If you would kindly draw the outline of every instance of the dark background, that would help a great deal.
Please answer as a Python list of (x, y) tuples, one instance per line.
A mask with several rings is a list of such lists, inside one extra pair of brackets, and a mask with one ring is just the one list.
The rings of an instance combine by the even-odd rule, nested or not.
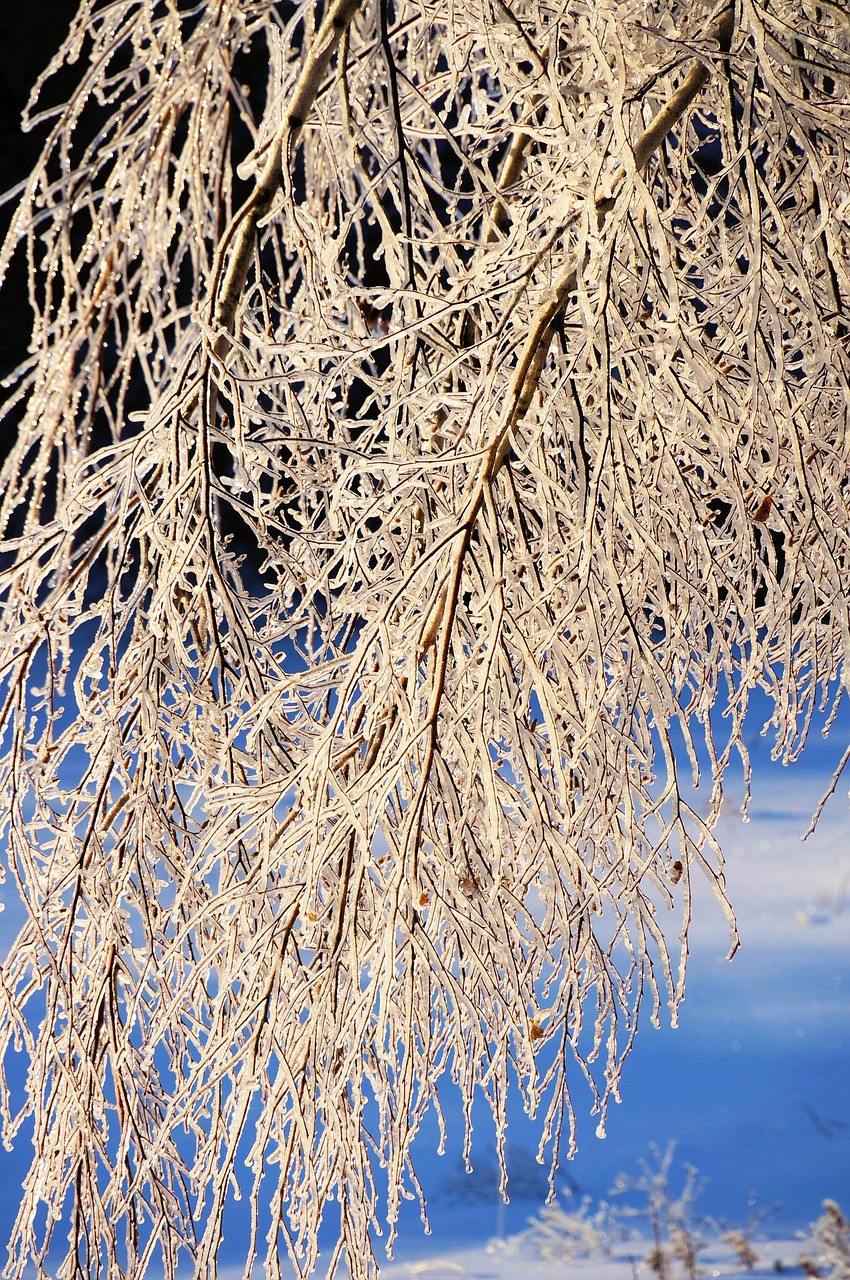
[[(40, 72), (45, 68), (66, 35), (76, 10), (73, 0), (11, 0), (0, 6), (0, 192), (5, 193), (25, 179), (34, 164), (47, 133), (47, 125), (29, 133), (22, 132), (20, 118), (31, 88)], [(10, 372), (25, 357), (30, 324), (26, 296), (25, 258), (20, 252), (15, 258), (0, 295), (0, 377)], [(0, 206), (0, 238), (4, 238), (15, 207), (15, 201)], [(54, 102), (62, 85), (57, 79), (56, 93), (49, 96)], [(0, 451), (5, 452), (4, 441), (0, 440)], [(12, 428), (0, 426), (4, 434)]]

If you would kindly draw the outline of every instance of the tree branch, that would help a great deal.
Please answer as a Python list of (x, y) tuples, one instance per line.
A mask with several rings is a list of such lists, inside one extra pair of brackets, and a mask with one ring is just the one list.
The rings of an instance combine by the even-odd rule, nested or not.
[[(539, 310), (529, 334), (512, 383), (507, 417), (500, 434), (501, 438), (497, 456), (499, 467), (508, 455), (508, 433), (524, 415), (537, 388), (551, 342), (569, 299), (574, 295), (577, 287), (578, 263), (569, 263)], [(637, 173), (645, 169), (651, 157), (678, 122), (709, 80), (711, 70), (701, 58), (697, 58), (683, 82), (646, 128), (632, 148)], [(730, 0), (712, 22), (706, 33), (706, 40), (717, 43), (721, 53), (728, 53), (734, 29), (734, 3)], [(598, 226), (601, 231), (608, 214), (614, 206), (618, 192), (626, 177), (626, 170), (621, 170), (612, 192), (596, 205)]]
[[(227, 350), (227, 339), (233, 333), (237, 311), (254, 247), (257, 225), (268, 214), (275, 196), (288, 180), (291, 154), (319, 91), (330, 60), (363, 0), (334, 0), (320, 27), (284, 112), (284, 121), (273, 142), (266, 163), (253, 191), (231, 221), (223, 240), (213, 274), (212, 302), (214, 327), (220, 331), (215, 348), (220, 357)], [(223, 264), (229, 250), (226, 271)]]

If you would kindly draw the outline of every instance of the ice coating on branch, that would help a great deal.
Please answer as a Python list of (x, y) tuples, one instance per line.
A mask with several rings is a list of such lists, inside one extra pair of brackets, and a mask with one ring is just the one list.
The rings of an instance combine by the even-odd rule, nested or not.
[[(339, 1247), (355, 1280), (374, 1271), (373, 1234), (395, 1223), (401, 1196), (419, 1193), (409, 1145), (440, 1088), (487, 1094), (503, 1149), (508, 1090), (538, 1113), (544, 1159), (568, 1155), (587, 1094), (603, 1128), (640, 1015), (675, 1017), (684, 986), (692, 875), (708, 876), (735, 930), (712, 829), (733, 757), (749, 772), (741, 725), (756, 684), (773, 697), (776, 752), (795, 758), (819, 701), (834, 709), (847, 676), (848, 628), (848, 21), (840, 6), (793, 0), (729, 7), (630, 0), (363, 4), (178, 3), (89, 2), (55, 64), (77, 60), (80, 87), (68, 105), (39, 117), (50, 131), (0, 258), (28, 255), (33, 344), (2, 411), (21, 428), (2, 475), (0, 776), (8, 862), (29, 914), (0, 974), (0, 1048), (26, 1047), (29, 1095), (4, 1101), (4, 1141), (34, 1116), (36, 1153), (11, 1248), (15, 1277), (72, 1234), (59, 1275), (214, 1272), (228, 1201), (239, 1192), (253, 1209), (245, 1266), (314, 1268), (322, 1216), (337, 1215)], [(247, 45), (269, 62), (266, 99), (242, 86)], [(237, 209), (234, 173), (253, 183)]]

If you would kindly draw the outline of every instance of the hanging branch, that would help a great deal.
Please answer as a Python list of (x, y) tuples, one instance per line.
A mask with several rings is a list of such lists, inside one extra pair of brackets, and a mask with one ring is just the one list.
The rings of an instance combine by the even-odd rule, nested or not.
[[(735, 756), (750, 790), (745, 728), (754, 687), (771, 700), (776, 753), (792, 764), (817, 719), (842, 707), (850, 648), (850, 403), (846, 343), (850, 27), (843, 7), (810, 0), (691, 6), (623, 0), (568, 4), (332, 0), (325, 14), (256, 0), (131, 5), (87, 0), (50, 72), (76, 64), (80, 87), (56, 112), (0, 257), (27, 256), (31, 346), (0, 413), (18, 432), (0, 477), (0, 784), (6, 869), (24, 921), (0, 968), (0, 1060), (24, 1046), (27, 1088), (2, 1080), (3, 1141), (32, 1128), (33, 1156), (10, 1246), (9, 1276), (213, 1275), (231, 1262), (302, 1275), (343, 1265), (355, 1280), (375, 1275), (377, 1235), (392, 1243), (405, 1196), (428, 1208), (416, 1172), (418, 1134), (430, 1112), (472, 1159), (474, 1099), (488, 1099), (501, 1163), (512, 1097), (536, 1117), (551, 1180), (578, 1144), (586, 1098), (602, 1131), (640, 1024), (679, 1016), (696, 877), (706, 881), (737, 942), (714, 826)], [(268, 78), (261, 120), (239, 78), (265, 57)], [(235, 166), (255, 184), (233, 211)]]
[[(497, 450), (497, 466), (501, 465), (509, 453), (508, 434), (527, 410), (535, 393), (552, 341), (569, 302), (575, 296), (579, 268), (574, 262), (565, 267), (536, 315), (514, 376), (509, 400), (510, 408), (500, 432), (501, 442)], [(639, 176), (646, 168), (652, 156), (679, 122), (708, 82), (711, 70), (702, 58), (697, 58), (682, 83), (653, 118), (633, 146), (634, 173)], [(734, 3), (727, 3), (705, 31), (708, 46), (716, 45), (722, 54), (728, 54), (734, 30)], [(617, 194), (627, 181), (627, 170), (619, 170), (612, 192), (596, 202), (598, 231), (603, 232), (606, 219), (617, 203)]]

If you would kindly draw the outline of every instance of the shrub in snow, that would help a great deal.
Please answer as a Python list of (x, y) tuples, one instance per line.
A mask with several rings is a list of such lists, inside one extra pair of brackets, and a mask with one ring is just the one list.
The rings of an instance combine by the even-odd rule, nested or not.
[(591, 1197), (584, 1197), (577, 1209), (567, 1210), (556, 1202), (542, 1207), (538, 1215), (530, 1219), (528, 1231), (523, 1235), (526, 1243), (538, 1257), (547, 1261), (562, 1262), (608, 1252), (610, 1233), (608, 1206), (603, 1203), (594, 1213), (590, 1211)]
[(837, 1202), (826, 1198), (823, 1202), (823, 1213), (811, 1227), (811, 1234), (805, 1241), (805, 1249), (799, 1258), (799, 1265), (812, 1277), (817, 1277), (823, 1280), (848, 1280), (850, 1276), (850, 1224)]
[(739, 1263), (748, 1270), (751, 1270), (759, 1259), (758, 1253), (754, 1250), (746, 1232), (740, 1228), (734, 1228), (725, 1233), (723, 1240), (730, 1245)]

